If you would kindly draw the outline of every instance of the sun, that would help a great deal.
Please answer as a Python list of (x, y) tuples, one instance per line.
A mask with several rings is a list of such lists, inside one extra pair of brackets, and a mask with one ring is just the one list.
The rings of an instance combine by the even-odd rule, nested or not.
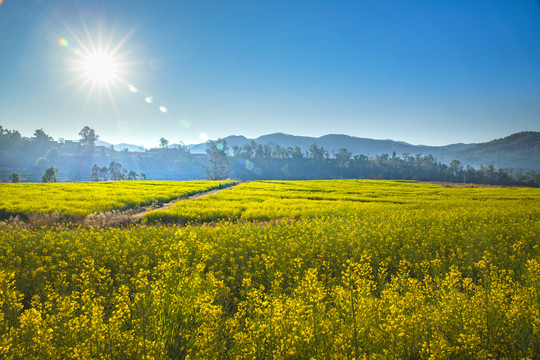
[(119, 63), (112, 54), (101, 51), (97, 51), (86, 54), (82, 59), (81, 64), (81, 70), (85, 78), (89, 81), (95, 84), (110, 84), (119, 78)]
[(127, 88), (129, 83), (125, 77), (130, 74), (129, 68), (138, 62), (130, 60), (132, 50), (126, 49), (126, 43), (135, 29), (133, 29), (118, 39), (114, 30), (108, 30), (99, 24), (89, 27), (83, 22), (82, 31), (77, 32), (72, 29), (67, 29), (69, 36), (59, 39), (58, 43), (60, 47), (66, 50), (66, 70), (74, 75), (65, 85), (70, 86), (75, 83), (80, 84), (70, 98), (74, 98), (81, 92), (87, 92), (86, 105), (94, 98), (101, 99), (108, 98), (115, 108), (115, 94), (122, 94), (122, 89)]

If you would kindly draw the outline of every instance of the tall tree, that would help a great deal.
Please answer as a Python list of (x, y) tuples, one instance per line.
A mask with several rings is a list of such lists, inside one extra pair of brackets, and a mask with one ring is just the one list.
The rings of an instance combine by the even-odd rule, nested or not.
[(204, 167), (207, 174), (207, 178), (210, 180), (219, 180), (226, 179), (229, 174), (228, 166), (229, 162), (227, 155), (228, 148), (225, 140), (213, 141), (211, 140), (206, 143), (206, 151), (210, 165), (209, 167)]
[(168, 147), (169, 141), (163, 137), (161, 138), (160, 139), (160, 147), (164, 149), (167, 149)]
[(52, 141), (54, 139), (45, 133), (43, 129), (36, 129), (34, 133), (34, 137), (33, 138), (35, 141), (43, 143)]
[(110, 163), (109, 168), (109, 172), (111, 180), (123, 180), (125, 179), (127, 174), (127, 170), (123, 168), (122, 164), (114, 161)]
[(133, 170), (130, 170), (127, 176), (127, 180), (137, 180), (139, 177), (137, 173)]
[(91, 171), (91, 178), (90, 176), (91, 181), (99, 181), (99, 175), (100, 167), (98, 165), (94, 164)]
[(309, 151), (312, 162), (321, 162), (326, 158), (328, 157), (328, 154), (326, 150), (322, 147), (319, 148), (317, 144), (315, 143), (314, 143), (310, 146)]
[(104, 167), (99, 168), (98, 172), (99, 178), (100, 176), (103, 180), (104, 181), (108, 180), (109, 176), (109, 171), (108, 167), (104, 166)]
[(86, 126), (80, 131), (79, 136), (81, 136), (80, 143), (80, 144), (85, 150), (89, 151), (94, 149), (96, 140), (99, 140), (99, 135), (96, 134), (94, 129), (92, 129), (88, 126)]
[(335, 156), (339, 167), (348, 167), (350, 161), (352, 157), (352, 152), (348, 151), (346, 148), (340, 148)]

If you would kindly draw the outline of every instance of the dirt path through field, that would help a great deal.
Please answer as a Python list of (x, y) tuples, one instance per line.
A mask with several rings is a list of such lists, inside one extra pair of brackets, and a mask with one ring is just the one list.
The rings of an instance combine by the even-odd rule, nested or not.
[(233, 188), (240, 183), (238, 183), (219, 189), (215, 189), (185, 197), (178, 198), (167, 203), (157, 204), (141, 207), (137, 209), (129, 209), (121, 212), (115, 211), (86, 216), (85, 224), (90, 225), (98, 225), (102, 226), (106, 225), (111, 226), (135, 224), (143, 218), (147, 212), (155, 210), (164, 210), (169, 208), (179, 201), (183, 201), (196, 200), (211, 195), (216, 194), (224, 190)]

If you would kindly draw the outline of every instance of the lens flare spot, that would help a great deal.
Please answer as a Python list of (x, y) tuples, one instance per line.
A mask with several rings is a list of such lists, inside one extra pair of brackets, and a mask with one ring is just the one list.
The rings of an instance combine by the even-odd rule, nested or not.
[(167, 113), (167, 109), (163, 106), (160, 106), (159, 109), (162, 113)]
[[(59, 38), (59, 45), (63, 47), (69, 47), (69, 42), (65, 38), (61, 38), (60, 40)], [(3, 0), (0, 0), (0, 5), (2, 1)]]
[(224, 149), (224, 145), (221, 143), (217, 143), (216, 146), (217, 149), (221, 151), (222, 150)]
[(183, 127), (187, 129), (191, 128), (191, 123), (186, 119), (181, 119), (179, 122), (179, 124)]
[(244, 165), (247, 170), (252, 171), (255, 167), (254, 163), (248, 160), (246, 160)]
[(139, 92), (138, 91), (138, 89), (134, 86), (130, 84), (128, 86), (130, 92), (135, 93)]
[(153, 102), (153, 96), (148, 96), (145, 98), (145, 102), (150, 104), (151, 103)]
[(205, 142), (208, 141), (208, 136), (205, 132), (201, 132), (199, 135), (199, 138), (203, 141)]
[(0, 0), (0, 6), (3, 2), (3, 0)]

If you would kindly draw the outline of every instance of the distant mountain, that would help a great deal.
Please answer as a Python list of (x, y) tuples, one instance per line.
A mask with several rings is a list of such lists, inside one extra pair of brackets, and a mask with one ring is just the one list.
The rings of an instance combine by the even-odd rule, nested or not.
[[(303, 152), (308, 151), (310, 146), (315, 143), (320, 147), (325, 148), (331, 155), (338, 152), (339, 148), (346, 148), (355, 155), (361, 154), (369, 156), (374, 156), (386, 153), (390, 155), (394, 152), (399, 156), (407, 153), (413, 156), (418, 154), (425, 155), (431, 154), (440, 162), (447, 163), (455, 159), (460, 161), (465, 165), (477, 166), (484, 165), (493, 165), (497, 167), (508, 167), (521, 168), (526, 171), (540, 171), (540, 132), (534, 132), (528, 131), (514, 134), (504, 138), (491, 141), (486, 143), (472, 144), (459, 143), (440, 146), (415, 145), (400, 141), (388, 140), (378, 140), (366, 138), (361, 138), (340, 134), (332, 134), (316, 137), (297, 136), (281, 133), (265, 135), (253, 139), (249, 139), (243, 136), (229, 136), (224, 138), (230, 149), (235, 145), (240, 147), (253, 141), (259, 144), (274, 147), (278, 145), (284, 148), (299, 146)], [(188, 146), (193, 154), (200, 154), (205, 152), (206, 143)]]
[[(264, 135), (254, 139), (249, 139), (243, 136), (229, 136), (224, 138), (231, 149), (233, 145), (242, 146), (253, 141), (259, 144), (271, 146), (279, 145), (284, 148), (299, 146), (303, 152), (308, 151), (310, 146), (315, 143), (320, 147), (325, 148), (330, 154), (337, 153), (340, 148), (346, 148), (354, 154), (362, 154), (372, 156), (379, 155), (384, 153), (391, 154), (394, 152), (399, 155), (406, 153), (413, 155), (420, 154), (431, 154), (437, 157), (448, 157), (453, 151), (466, 149), (476, 144), (455, 144), (438, 147), (434, 146), (414, 145), (408, 143), (391, 140), (378, 140), (365, 138), (361, 138), (340, 134), (333, 134), (316, 137), (297, 136), (281, 133)], [(205, 153), (205, 144), (190, 145), (190, 149), (192, 153)]]
[[(493, 165), (498, 168), (511, 167), (536, 171), (540, 171), (540, 132), (533, 132), (529, 131), (513, 134), (507, 137), (484, 143), (472, 144), (461, 143), (438, 146), (415, 145), (401, 141), (361, 138), (340, 134), (331, 134), (318, 137), (299, 136), (281, 133), (270, 134), (251, 139), (240, 135), (235, 135), (224, 137), (230, 149), (234, 146), (241, 147), (254, 141), (258, 144), (274, 147), (278, 145), (284, 148), (299, 146), (305, 154), (314, 143), (328, 151), (331, 156), (338, 152), (340, 148), (346, 148), (355, 155), (361, 154), (371, 156), (396, 153), (399, 157), (405, 153), (414, 156), (418, 154), (425, 155), (432, 155), (440, 162), (447, 163), (455, 159), (460, 161), (465, 165), (469, 165), (477, 167), (481, 165)], [(192, 154), (205, 154), (206, 143), (187, 145)], [(145, 151), (146, 149), (135, 145), (127, 144), (116, 144), (115, 150), (120, 151), (126, 147), (129, 151)], [(112, 144), (99, 140), (95, 145), (102, 146), (109, 146)], [(168, 148), (176, 148), (178, 144), (172, 144)]]
[(147, 150), (144, 147), (125, 143), (115, 144), (114, 145), (110, 143), (103, 141), (99, 140), (97, 141), (96, 142), (96, 146), (100, 146), (109, 147), (113, 145), (115, 150), (118, 151), (122, 151), (126, 149), (131, 152), (143, 152)]
[(455, 157), (464, 163), (474, 166), (485, 165), (493, 165), (497, 168), (503, 168), (508, 167), (521, 168), (527, 170), (540, 171), (540, 132), (527, 131), (513, 134), (507, 137), (480, 144), (455, 152)]
[[(251, 142), (254, 139), (248, 139), (243, 136), (239, 136), (233, 135), (225, 138), (222, 140), (226, 140), (228, 147), (232, 148), (234, 146), (240, 146), (240, 147)], [(206, 143), (199, 143), (201, 144), (197, 144), (187, 145), (187, 146), (193, 154), (201, 154), (205, 153), (206, 149)]]

